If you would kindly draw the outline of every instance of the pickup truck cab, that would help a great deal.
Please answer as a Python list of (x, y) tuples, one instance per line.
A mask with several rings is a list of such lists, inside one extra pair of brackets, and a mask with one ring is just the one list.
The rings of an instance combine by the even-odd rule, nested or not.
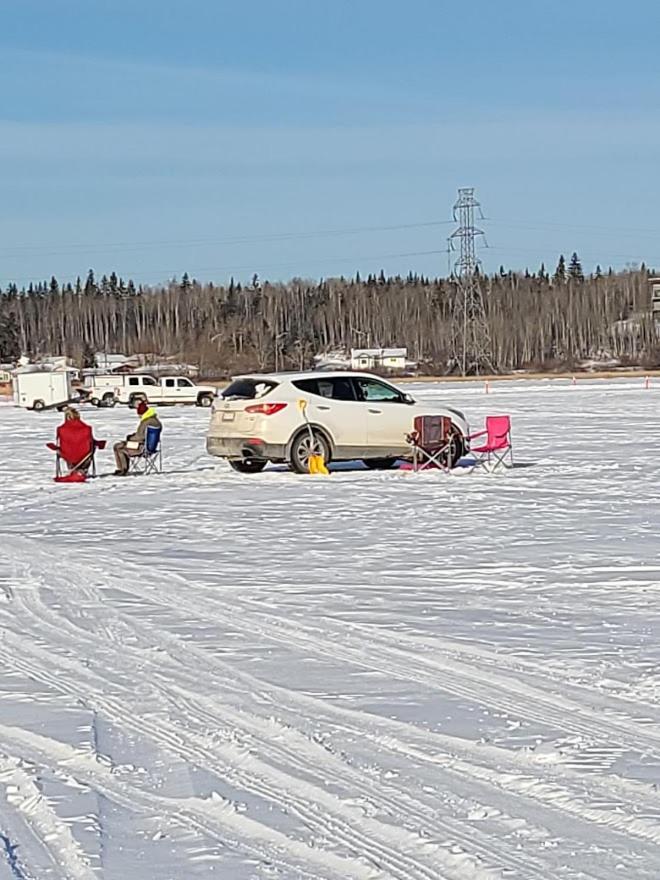
[(157, 379), (147, 374), (109, 374), (88, 376), (85, 380), (85, 386), (89, 393), (90, 402), (99, 406), (112, 406), (118, 403), (127, 404), (134, 409), (141, 399), (160, 405), (177, 404), (191, 404), (210, 408), (218, 391), (214, 386), (194, 384), (190, 379), (180, 376), (164, 377)]

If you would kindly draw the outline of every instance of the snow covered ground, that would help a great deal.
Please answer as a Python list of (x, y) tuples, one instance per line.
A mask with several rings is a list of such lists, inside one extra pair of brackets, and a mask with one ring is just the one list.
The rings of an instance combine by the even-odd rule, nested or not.
[[(197, 877), (347, 880), (584, 880), (657, 880), (660, 873), (660, 562), (658, 558), (660, 391), (628, 380), (571, 384), (563, 381), (496, 383), (488, 396), (482, 384), (408, 387), (418, 397), (463, 407), (477, 429), (486, 413), (511, 413), (518, 468), (504, 475), (379, 472), (343, 468), (328, 478), (298, 477), (275, 467), (258, 476), (240, 476), (204, 453), (207, 412), (194, 409), (163, 410), (166, 476), (143, 478), (103, 477), (82, 486), (52, 484), (52, 455), (45, 447), (61, 417), (0, 408), (0, 880), (186, 880)], [(132, 429), (134, 413), (119, 409), (86, 413), (98, 435), (114, 441)], [(101, 473), (113, 470), (108, 450), (98, 458)]]

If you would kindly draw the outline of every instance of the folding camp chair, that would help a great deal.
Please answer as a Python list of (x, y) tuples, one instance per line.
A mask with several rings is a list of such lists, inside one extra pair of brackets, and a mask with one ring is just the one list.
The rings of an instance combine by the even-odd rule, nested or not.
[(471, 447), (470, 452), (474, 456), (473, 471), (478, 467), (482, 467), (488, 471), (493, 472), (501, 467), (508, 469), (513, 467), (513, 453), (511, 437), (511, 421), (508, 415), (486, 417), (486, 425), (484, 430), (469, 436), (467, 440), (472, 440), (478, 437), (486, 436), (486, 442), (478, 447)]
[(137, 455), (129, 457), (129, 472), (137, 475), (162, 474), (162, 454), (160, 441), (161, 433), (161, 428), (149, 426), (147, 427), (144, 445), (142, 451)]
[(428, 415), (426, 416), (416, 416), (413, 424), (415, 429), (405, 437), (412, 449), (412, 470), (416, 472), (427, 469), (436, 468), (449, 472), (451, 465), (453, 438), (451, 419), (446, 416)]
[(82, 459), (76, 462), (65, 458), (56, 443), (47, 443), (46, 446), (56, 453), (55, 470), (55, 480), (59, 482), (82, 482), (88, 477), (97, 477), (95, 457), (96, 449), (104, 449), (106, 445), (106, 440), (94, 440), (91, 451), (84, 455)]

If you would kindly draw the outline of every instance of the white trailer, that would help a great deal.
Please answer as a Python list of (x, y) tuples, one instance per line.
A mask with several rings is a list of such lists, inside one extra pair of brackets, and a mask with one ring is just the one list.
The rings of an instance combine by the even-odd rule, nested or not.
[(73, 392), (71, 381), (71, 374), (67, 371), (54, 371), (40, 370), (26, 372), (18, 371), (13, 374), (12, 381), (14, 401), (17, 406), (36, 411), (58, 407), (78, 399), (78, 395)]

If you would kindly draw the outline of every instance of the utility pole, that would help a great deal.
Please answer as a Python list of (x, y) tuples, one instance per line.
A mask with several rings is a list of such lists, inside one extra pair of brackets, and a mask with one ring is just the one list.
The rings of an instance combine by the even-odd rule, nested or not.
[(454, 279), (457, 286), (452, 319), (453, 361), (460, 369), (462, 375), (496, 372), (492, 356), (490, 336), (480, 285), (479, 271), (481, 263), (477, 255), (476, 241), (478, 237), (484, 237), (483, 231), (475, 227), (475, 211), (483, 219), (480, 206), (474, 195), (474, 188), (459, 188), (457, 200), (453, 208), (453, 219), (459, 224), (448, 240), (450, 251), (456, 251), (457, 242), (459, 255), (454, 264)]

